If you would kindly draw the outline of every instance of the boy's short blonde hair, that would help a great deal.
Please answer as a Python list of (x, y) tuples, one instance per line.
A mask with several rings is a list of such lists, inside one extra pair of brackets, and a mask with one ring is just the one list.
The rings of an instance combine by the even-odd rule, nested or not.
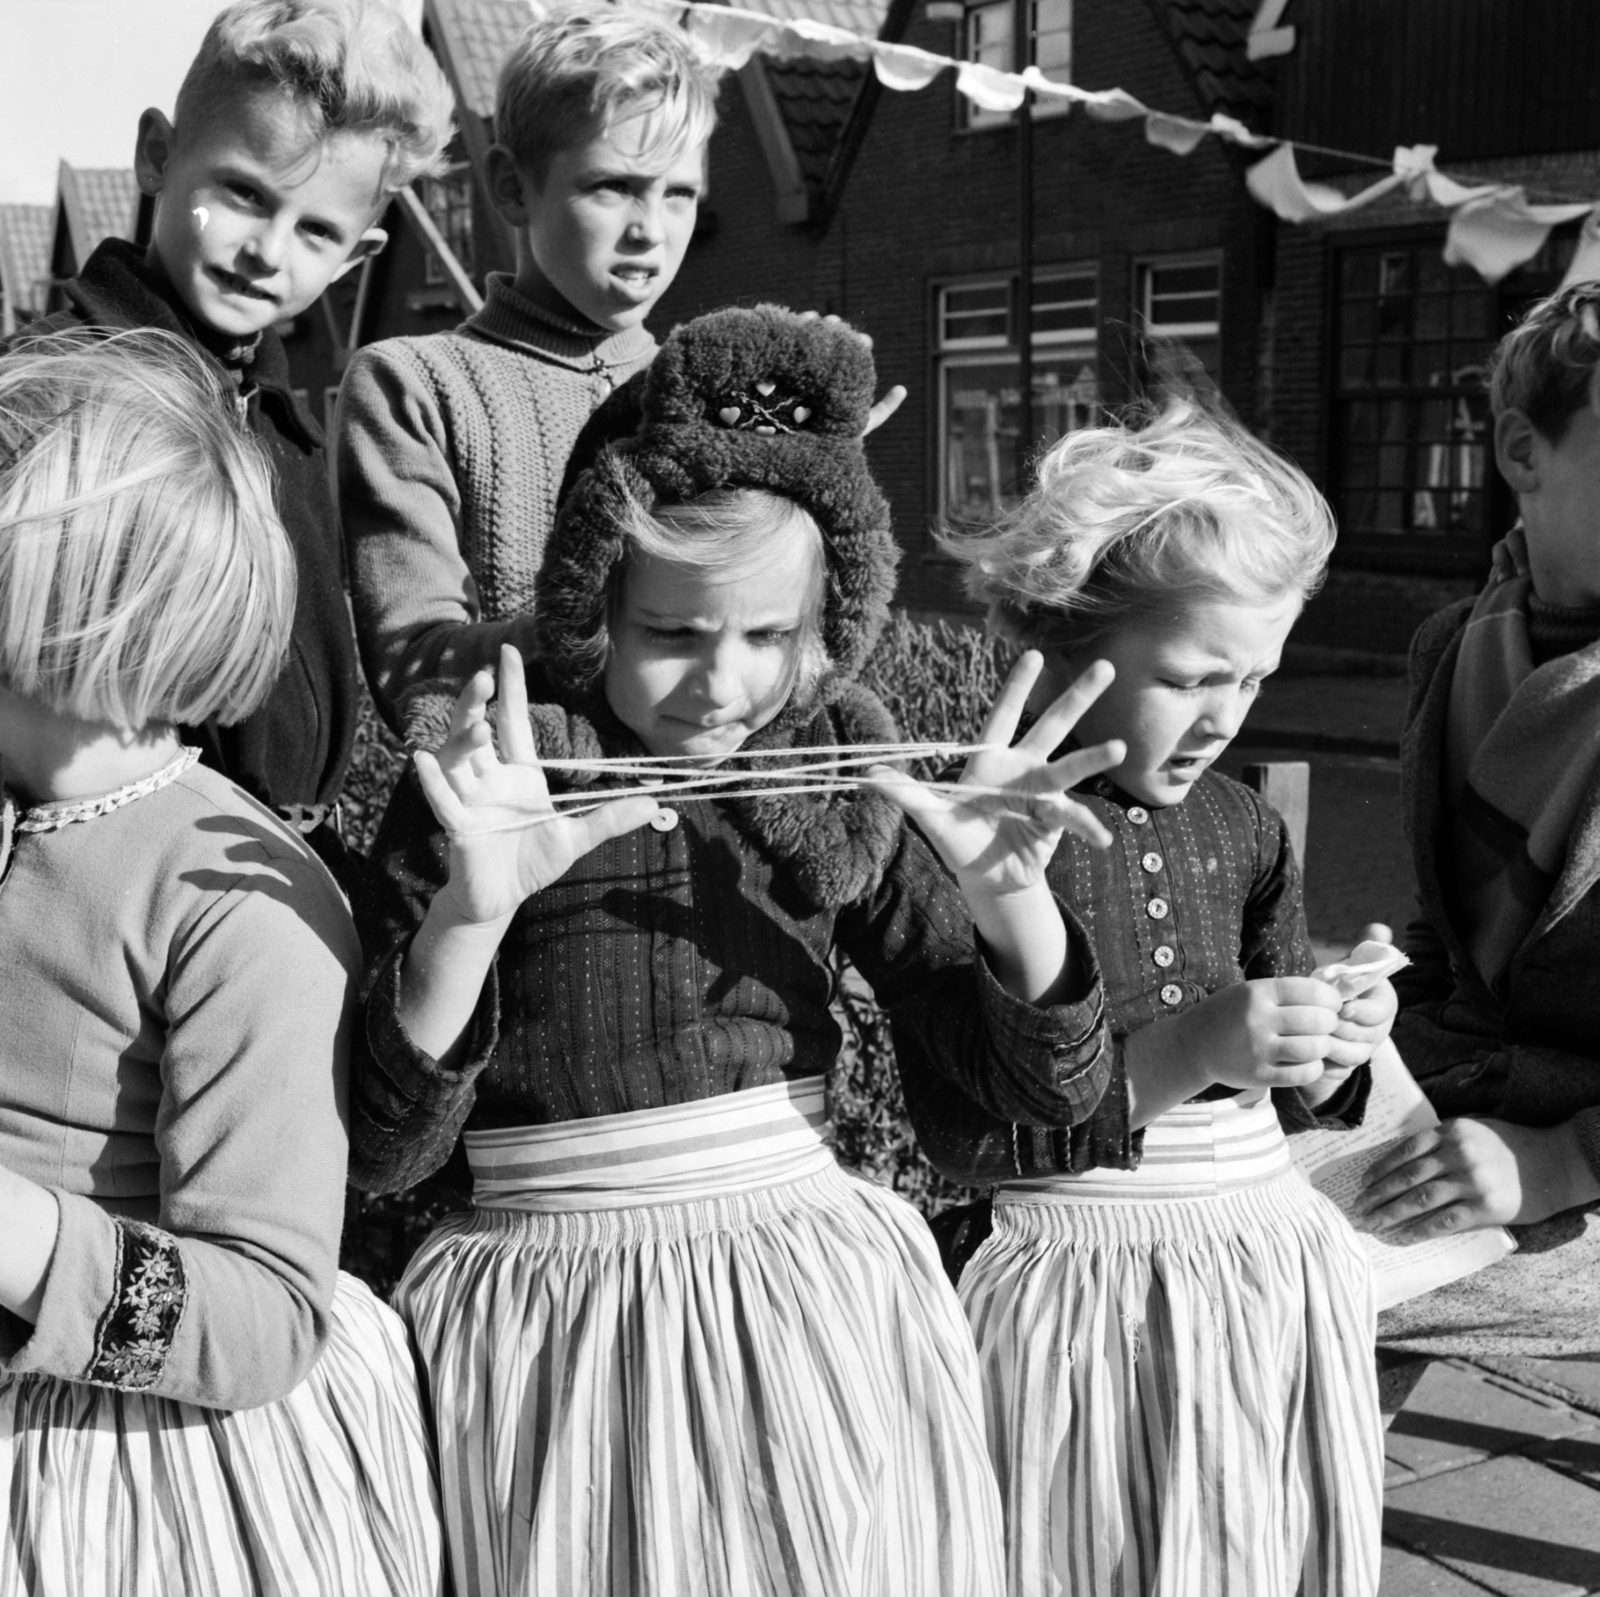
[(542, 183), (551, 157), (635, 114), (648, 116), (644, 149), (670, 163), (686, 150), (705, 146), (714, 130), (718, 69), (697, 56), (684, 30), (660, 13), (642, 7), (594, 1), (555, 7), (524, 33), (501, 68), (495, 106), (495, 138)]
[(180, 88), (173, 117), (180, 140), (187, 127), (224, 115), (241, 90), (264, 89), (283, 95), (303, 119), (308, 140), (321, 141), (338, 132), (381, 137), (388, 151), (380, 183), (385, 193), (403, 189), (417, 177), (441, 172), (452, 132), (453, 94), (435, 59), (403, 18), (382, 0), (236, 0), (213, 19)]
[(1559, 442), (1572, 416), (1595, 404), (1600, 374), (1600, 282), (1578, 282), (1533, 305), (1512, 331), (1504, 337), (1492, 357), (1489, 381), (1491, 409), (1496, 418), (1512, 408), (1523, 412), (1537, 431), (1553, 443)]
[(154, 722), (191, 723), (240, 720), (265, 701), (289, 645), (296, 583), (294, 555), (273, 507), (270, 467), (256, 443), (235, 423), (219, 381), (181, 339), (142, 329), (99, 339), (73, 334), (33, 340), (0, 357), (0, 685), (66, 716), (136, 729)]
[(1335, 522), (1323, 497), (1297, 467), (1236, 426), (1184, 399), (1141, 425), (1111, 425), (1069, 433), (1051, 448), (1040, 464), (1038, 485), (995, 529), (983, 534), (942, 533), (940, 544), (966, 567), (966, 591), (987, 605), (996, 629), (1031, 647), (1078, 650), (1117, 628), (1192, 602), (1271, 603), (1290, 595), (1305, 600), (1320, 586), (1335, 537)]

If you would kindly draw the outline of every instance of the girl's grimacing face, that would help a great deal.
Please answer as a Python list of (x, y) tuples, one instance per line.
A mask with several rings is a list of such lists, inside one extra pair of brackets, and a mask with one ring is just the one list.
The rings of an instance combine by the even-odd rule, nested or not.
[(1192, 600), (1176, 613), (1129, 622), (1082, 650), (1050, 655), (1034, 701), (1045, 704), (1096, 659), (1106, 659), (1115, 667), (1115, 680), (1078, 722), (1075, 737), (1085, 746), (1116, 737), (1127, 744), (1125, 761), (1105, 774), (1140, 803), (1160, 808), (1178, 803), (1235, 738), (1266, 677), (1278, 668), (1286, 638), (1303, 605), (1298, 594), (1265, 603)]
[(751, 568), (714, 579), (696, 568), (641, 554), (631, 555), (610, 629), (611, 646), (602, 681), (610, 708), (653, 755), (711, 760), (729, 755), (780, 713), (796, 679), (802, 635), (816, 586), (811, 545), (792, 535)]

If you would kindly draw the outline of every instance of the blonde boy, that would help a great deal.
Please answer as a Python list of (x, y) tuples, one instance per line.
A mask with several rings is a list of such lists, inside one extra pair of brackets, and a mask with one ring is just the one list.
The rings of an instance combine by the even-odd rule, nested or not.
[(425, 681), (458, 689), (507, 642), (520, 646), (567, 459), (586, 419), (616, 386), (648, 363), (656, 347), (643, 322), (682, 264), (704, 183), (705, 150), (714, 122), (715, 70), (696, 59), (681, 28), (654, 13), (599, 4), (554, 12), (531, 27), (502, 68), (488, 177), (493, 203), (516, 237), (515, 273), (491, 275), (485, 307), (451, 333), (385, 341), (359, 352), (342, 390), (337, 445), (339, 494), (362, 660), (381, 712), (398, 730), (406, 694)]
[(393, 192), (437, 165), (450, 135), (451, 94), (431, 55), (398, 15), (376, 0), (238, 0), (215, 17), (180, 88), (173, 117), (148, 109), (140, 120), (134, 165), (141, 190), (154, 198), (153, 235), (144, 253), (120, 240), (105, 240), (66, 291), (68, 307), (49, 327), (162, 328), (203, 349), (224, 377), (239, 414), (274, 462), (276, 508), (294, 548), (298, 591), (289, 655), (263, 708), (235, 726), (208, 724), (201, 740), (207, 761), (301, 829), (336, 863), (339, 851), (323, 822), (342, 784), (355, 728), (357, 689), (334, 506), (327, 488), (320, 429), (292, 397), (286, 359), (275, 325), (304, 313), (336, 278), (385, 242), (377, 223)]

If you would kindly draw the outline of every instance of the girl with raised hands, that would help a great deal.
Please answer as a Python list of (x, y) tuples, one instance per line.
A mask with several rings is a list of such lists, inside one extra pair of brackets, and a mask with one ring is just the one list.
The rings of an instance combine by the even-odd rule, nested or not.
[[(815, 768), (895, 740), (885, 711), (853, 680), (885, 617), (895, 555), (885, 507), (860, 448), (874, 386), (870, 356), (850, 329), (769, 309), (721, 312), (679, 328), (648, 371), (639, 433), (602, 453), (563, 506), (540, 579), (530, 709), (518, 656), (503, 652), (492, 724), (486, 673), (454, 700), (411, 701), (417, 767), (386, 815), (361, 916), (369, 963), (368, 1057), (357, 1096), (357, 1180), (385, 1189), (420, 1180), (465, 1140), (474, 1204), (427, 1239), (396, 1292), (429, 1371), (457, 1583), (480, 1594), (1000, 1593), (1000, 1509), (984, 1445), (972, 1344), (924, 1223), (901, 1199), (839, 1170), (826, 1143), (824, 1077), (838, 1050), (834, 954), (846, 953), (891, 1013), (906, 1090), (949, 1089), (978, 1117), (1070, 1121), (1096, 1104), (1108, 1069), (1094, 959), (1042, 877), (1063, 828), (1103, 842), (1104, 832), (1065, 791), (1121, 756), (1117, 744), (1055, 754), (1110, 673), (1093, 669), (1011, 747), (1040, 659), (1018, 667), (956, 789), (927, 789), (880, 765), (865, 783), (822, 779)], [(663, 783), (731, 781), (648, 796), (634, 778), (654, 771)]]

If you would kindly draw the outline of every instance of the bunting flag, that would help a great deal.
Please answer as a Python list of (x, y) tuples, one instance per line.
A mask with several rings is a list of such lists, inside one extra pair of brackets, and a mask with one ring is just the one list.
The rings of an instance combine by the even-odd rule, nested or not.
[[(1246, 171), (1247, 190), (1260, 203), (1291, 224), (1323, 220), (1358, 209), (1402, 188), (1413, 201), (1428, 201), (1452, 213), (1443, 256), (1448, 263), (1470, 267), (1493, 283), (1537, 253), (1553, 226), (1587, 215), (1568, 281), (1600, 275), (1600, 200), (1532, 204), (1522, 186), (1504, 183), (1463, 184), (1435, 169), (1436, 146), (1397, 147), (1384, 175), (1350, 195), (1330, 185), (1306, 182), (1298, 173), (1294, 142), (1255, 133), (1235, 118), (1218, 113), (1203, 121), (1153, 109), (1120, 88), (1092, 91), (1048, 78), (1034, 65), (1019, 74), (856, 33), (835, 25), (789, 14), (784, 0), (753, 0), (774, 7), (773, 12), (686, 0), (647, 0), (679, 18), (705, 59), (732, 71), (745, 66), (756, 52), (780, 58), (853, 59), (868, 62), (884, 87), (902, 92), (924, 89), (946, 70), (954, 71), (956, 90), (984, 112), (1015, 113), (1029, 92), (1042, 99), (1063, 100), (1104, 122), (1143, 120), (1147, 141), (1181, 156), (1190, 154), (1210, 136), (1242, 148), (1272, 151)], [(1382, 160), (1352, 152), (1322, 151), (1357, 165), (1385, 166)]]

